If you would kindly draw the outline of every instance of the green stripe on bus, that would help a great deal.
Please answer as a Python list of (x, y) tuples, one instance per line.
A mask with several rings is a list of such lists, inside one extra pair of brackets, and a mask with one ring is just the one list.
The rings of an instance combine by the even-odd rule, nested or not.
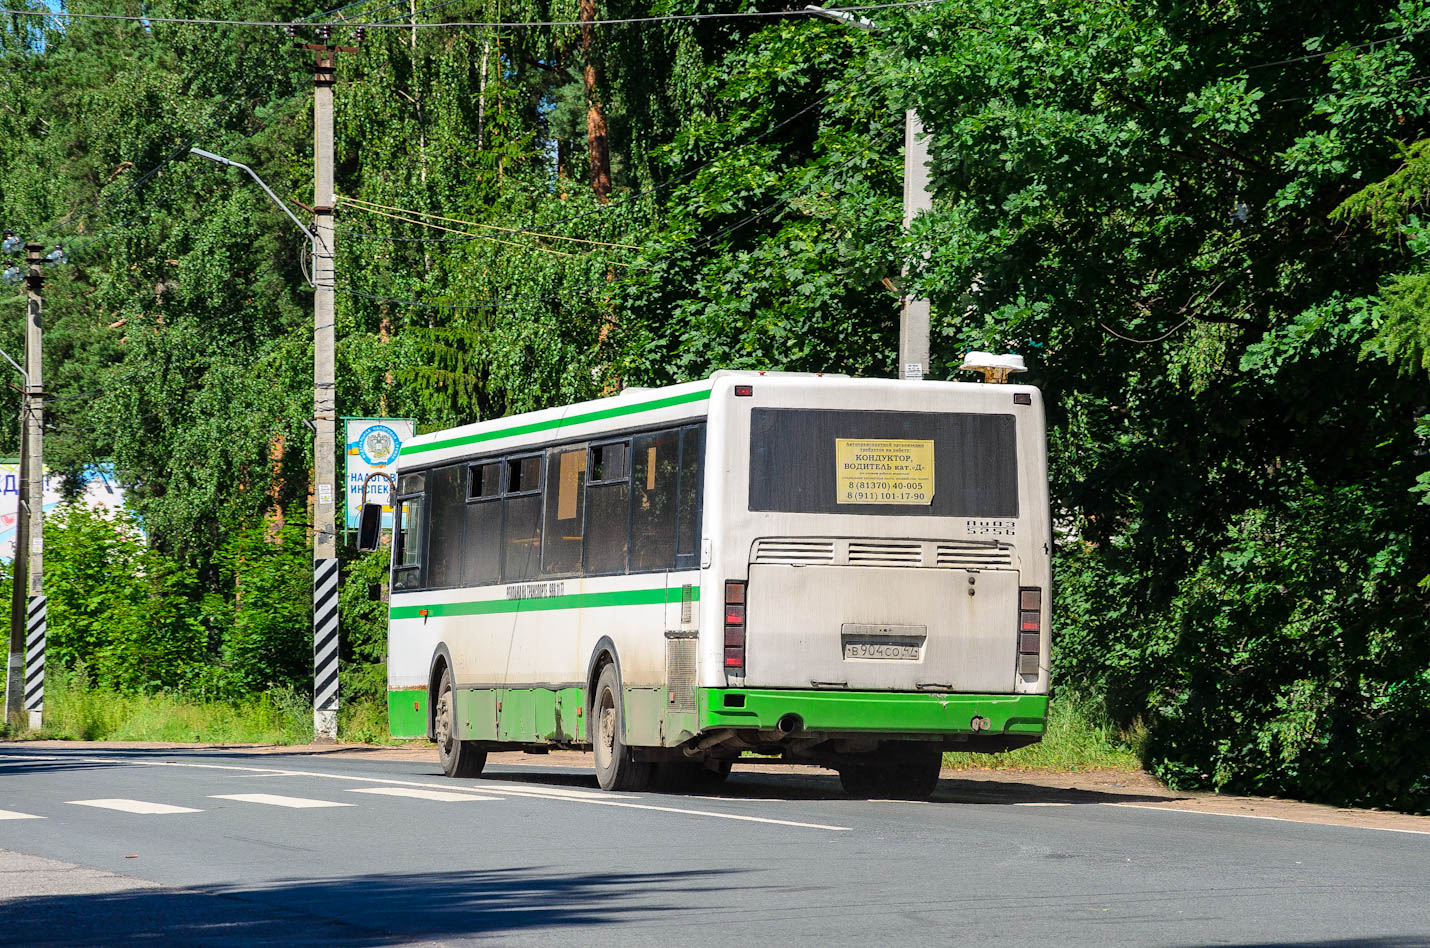
[[(424, 618), (422, 610), (426, 611), (426, 618), (463, 616), (617, 606), (667, 604), (681, 601), (682, 587), (660, 587), (662, 588), (573, 594), (548, 597), (502, 599), (391, 607), (390, 620)], [(690, 592), (692, 601), (699, 600), (699, 587), (691, 585)]]
[(400, 451), (400, 456), (409, 456), (432, 451), (467, 446), (489, 441), (597, 421), (705, 400), (710, 397), (709, 389), (680, 394), (641, 403), (624, 405), (590, 411), (583, 414), (514, 426), (498, 430), (478, 433), (417, 445), (404, 445)]

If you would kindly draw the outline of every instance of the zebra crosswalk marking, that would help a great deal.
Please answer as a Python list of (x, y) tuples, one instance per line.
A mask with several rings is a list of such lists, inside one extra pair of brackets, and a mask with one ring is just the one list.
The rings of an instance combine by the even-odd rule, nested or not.
[(242, 793), (235, 794), (210, 795), (211, 799), (227, 800), (299, 809), (316, 808), (350, 807), (356, 804), (263, 793)]
[(67, 801), (71, 805), (85, 806), (143, 815), (166, 815), (184, 813), (196, 813), (204, 811), (198, 809), (161, 803), (121, 798), (104, 798), (100, 799)]

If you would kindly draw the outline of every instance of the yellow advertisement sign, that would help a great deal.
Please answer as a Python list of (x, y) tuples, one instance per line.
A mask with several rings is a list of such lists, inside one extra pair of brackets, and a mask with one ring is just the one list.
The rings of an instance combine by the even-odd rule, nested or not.
[(836, 503), (841, 504), (872, 504), (931, 505), (934, 493), (934, 442), (930, 440), (835, 439), (836, 453)]

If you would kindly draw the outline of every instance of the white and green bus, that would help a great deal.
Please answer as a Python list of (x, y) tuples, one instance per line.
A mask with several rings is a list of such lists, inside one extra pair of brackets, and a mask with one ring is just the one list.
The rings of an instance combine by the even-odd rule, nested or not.
[(425, 434), (403, 445), (399, 462), (388, 654), (390, 724), (394, 736), (433, 738), (447, 775), (476, 776), (494, 749), (591, 748), (601, 788), (623, 789), (722, 778), (739, 756), (833, 767), (850, 793), (924, 797), (934, 790), (943, 750), (1000, 751), (1036, 742), (1044, 734), (1048, 690), (1050, 545), (1044, 417), (1039, 391), (1028, 386), (863, 379), (783, 373), (718, 372), (707, 380), (647, 390)]

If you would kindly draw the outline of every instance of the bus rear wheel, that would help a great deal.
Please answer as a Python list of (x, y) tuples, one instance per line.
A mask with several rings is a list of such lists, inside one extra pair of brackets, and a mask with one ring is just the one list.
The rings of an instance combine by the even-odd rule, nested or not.
[(434, 734), (438, 749), (441, 766), (447, 776), (457, 778), (475, 777), (482, 773), (488, 755), (473, 742), (460, 740), (450, 671), (444, 668), (440, 681), (438, 701), (435, 709)]
[(619, 676), (613, 663), (605, 666), (599, 675), (593, 701), (590, 722), (597, 780), (601, 789), (634, 791), (645, 789), (650, 780), (651, 763), (637, 761), (629, 748), (624, 744), (621, 725), (624, 719), (622, 693)]
[(893, 759), (872, 763), (850, 764), (839, 769), (841, 785), (847, 794), (859, 797), (884, 797), (892, 799), (927, 800), (936, 789), (942, 765), (942, 752), (939, 747), (904, 752)]

